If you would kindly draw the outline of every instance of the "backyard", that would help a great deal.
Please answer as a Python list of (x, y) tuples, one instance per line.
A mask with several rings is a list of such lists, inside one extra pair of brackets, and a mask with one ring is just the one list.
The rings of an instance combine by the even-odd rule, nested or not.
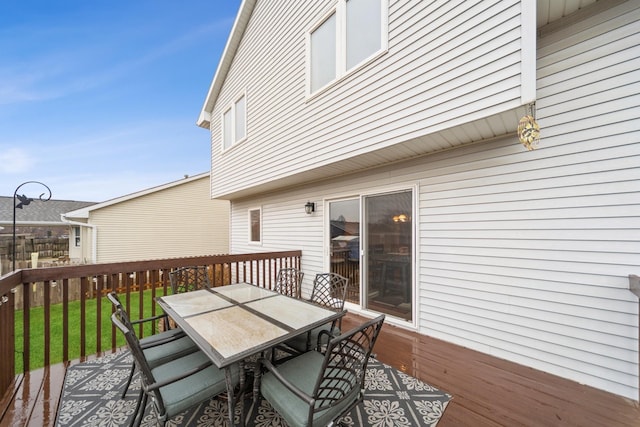
[[(107, 298), (94, 298), (85, 301), (86, 319), (86, 329), (85, 354), (90, 355), (110, 349), (112, 345), (112, 325), (111, 321), (112, 305)], [(35, 307), (30, 309), (31, 327), (29, 335), (31, 344), (30, 350), (31, 354), (30, 369), (37, 369), (45, 366), (44, 360), (45, 330), (45, 318), (44, 307)], [(50, 364), (54, 365), (63, 361), (63, 303), (50, 305), (50, 329), (51, 357)], [(68, 347), (69, 351), (68, 360), (81, 358), (81, 301), (77, 300), (68, 303), (69, 341)], [(152, 296), (152, 290), (146, 290), (143, 295), (144, 307), (143, 316), (139, 316), (139, 300), (140, 294), (136, 292), (130, 293), (130, 306), (126, 308), (132, 319), (152, 316), (153, 301)], [(16, 374), (22, 372), (23, 368), (23, 310), (16, 310), (15, 314), (16, 360)], [(116, 337), (116, 348), (124, 346), (125, 342), (123, 335), (114, 332)], [(150, 335), (152, 326), (151, 322), (146, 322), (142, 336)], [(90, 332), (98, 330), (98, 306), (97, 301), (101, 301), (100, 318), (100, 334)], [(155, 296), (164, 296), (163, 287), (158, 287), (155, 292)], [(121, 300), (126, 307), (126, 294), (121, 294)], [(101, 336), (99, 348), (97, 344), (97, 336)], [(157, 307), (156, 314), (161, 312)]]

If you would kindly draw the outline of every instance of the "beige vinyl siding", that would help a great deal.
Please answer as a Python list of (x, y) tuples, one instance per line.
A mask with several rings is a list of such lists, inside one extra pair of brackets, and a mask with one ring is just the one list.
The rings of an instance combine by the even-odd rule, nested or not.
[(90, 224), (97, 226), (97, 262), (113, 262), (228, 253), (229, 241), (228, 227), (229, 213), (229, 205), (227, 201), (211, 200), (209, 196), (209, 179), (207, 177), (153, 192), (93, 211), (90, 215)]
[[(323, 200), (418, 186), (417, 289), (418, 328), (420, 332), (637, 400), (639, 319), (637, 298), (628, 290), (628, 274), (640, 274), (640, 111), (639, 31), (640, 13), (636, 2), (629, 2), (540, 40), (538, 55), (538, 118), (543, 132), (539, 150), (528, 153), (513, 136), (483, 142), (299, 188), (232, 203), (233, 252), (253, 251), (247, 243), (246, 208), (261, 205), (263, 212), (263, 241), (260, 250), (303, 249), (302, 264), (305, 275), (304, 292), (309, 292), (313, 275), (328, 268), (325, 262)], [(309, 200), (317, 202), (317, 213), (306, 216), (303, 206)]]
[[(476, 119), (518, 107), (521, 101), (520, 1), (433, 2), (391, 1), (389, 9), (389, 47), (387, 52), (310, 99), (306, 98), (306, 57), (305, 34), (333, 3), (325, 0), (305, 2), (294, 8), (283, 8), (273, 1), (258, 2), (212, 114), (212, 193), (216, 196), (348, 159)], [(247, 90), (248, 140), (221, 154), (220, 114), (237, 94)]]

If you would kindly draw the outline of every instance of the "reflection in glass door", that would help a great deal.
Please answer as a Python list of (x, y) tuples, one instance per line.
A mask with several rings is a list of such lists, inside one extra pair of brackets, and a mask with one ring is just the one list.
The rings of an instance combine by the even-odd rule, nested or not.
[(347, 293), (347, 301), (360, 305), (360, 222), (359, 199), (348, 199), (350, 200), (333, 201), (329, 203), (330, 230), (329, 234), (330, 238), (329, 246), (330, 254), (330, 271), (341, 275), (349, 279), (349, 285)]
[(412, 195), (411, 190), (402, 192), (364, 197), (364, 239), (366, 247), (364, 260), (367, 271), (365, 307), (369, 309), (411, 321), (413, 296), (412, 275), (413, 268), (412, 263), (413, 256)]

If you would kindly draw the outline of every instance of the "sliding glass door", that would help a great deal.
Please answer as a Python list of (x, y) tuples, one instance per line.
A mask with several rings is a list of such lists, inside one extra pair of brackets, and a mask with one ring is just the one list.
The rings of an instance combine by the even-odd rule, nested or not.
[(360, 217), (359, 198), (329, 202), (329, 214), (330, 218), (329, 231), (330, 271), (341, 275), (349, 279), (349, 287), (347, 293), (347, 301), (356, 304), (360, 304)]
[(413, 310), (413, 212), (412, 191), (404, 191), (387, 194), (364, 196), (364, 214), (365, 220), (363, 226), (364, 239), (366, 246), (364, 253), (367, 275), (365, 297), (363, 304), (365, 308), (411, 321)]
[(413, 247), (414, 243), (413, 228), (413, 191), (406, 190), (328, 202), (329, 222), (328, 226), (330, 270), (349, 279), (348, 302), (359, 305), (366, 309), (394, 316), (412, 322), (414, 293), (413, 289)]

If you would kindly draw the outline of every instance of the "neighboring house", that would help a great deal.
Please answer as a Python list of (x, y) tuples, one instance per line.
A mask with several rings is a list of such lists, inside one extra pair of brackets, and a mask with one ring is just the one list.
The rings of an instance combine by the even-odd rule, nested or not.
[[(351, 311), (388, 313), (387, 322), (637, 400), (639, 389), (638, 299), (629, 289), (629, 275), (640, 272), (640, 1), (517, 1), (313, 0), (285, 7), (275, 0), (244, 0), (197, 122), (212, 132), (212, 197), (231, 200), (231, 253), (302, 249), (303, 293), (309, 294), (314, 273), (335, 269), (331, 252), (339, 218), (360, 224), (358, 269), (349, 279), (357, 292), (348, 305)], [(533, 111), (541, 128), (540, 147), (527, 151), (515, 135), (520, 118)]]
[(223, 254), (229, 252), (229, 205), (227, 201), (211, 200), (210, 194), (209, 173), (204, 173), (110, 200), (64, 214), (63, 219), (74, 228), (70, 238), (70, 252), (72, 257), (79, 257), (88, 262), (98, 263)]
[[(17, 257), (18, 261), (30, 260), (30, 255), (21, 253), (25, 247), (28, 252), (35, 251), (41, 252), (40, 259), (63, 256), (68, 256), (67, 238), (71, 230), (69, 225), (61, 220), (61, 214), (68, 211), (83, 208), (92, 205), (96, 202), (60, 200), (53, 199), (49, 200), (40, 200), (37, 195), (30, 194), (26, 188), (24, 194), (32, 200), (21, 208), (15, 208)], [(0, 196), (0, 260), (4, 264), (0, 270), (4, 272), (8, 271), (13, 235), (14, 197)], [(34, 238), (38, 240), (47, 239), (42, 248), (32, 242)], [(21, 202), (16, 198), (15, 202), (16, 206)], [(24, 192), (20, 191), (20, 196)]]

